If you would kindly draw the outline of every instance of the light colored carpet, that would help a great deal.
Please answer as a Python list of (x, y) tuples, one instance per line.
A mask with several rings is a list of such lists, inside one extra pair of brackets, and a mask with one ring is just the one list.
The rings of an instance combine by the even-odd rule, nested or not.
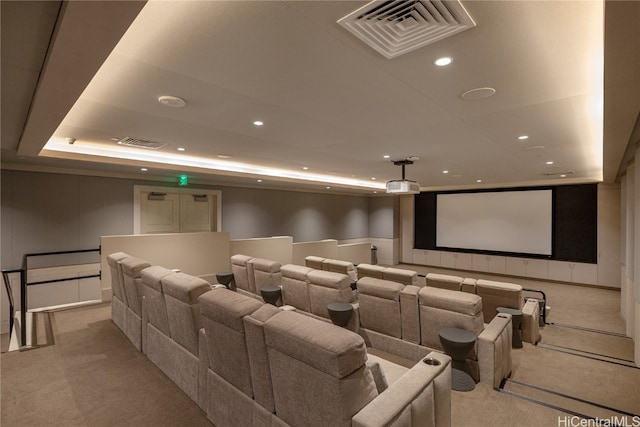
[[(55, 343), (34, 350), (3, 354), (0, 360), (2, 377), (1, 392), (1, 426), (210, 426), (205, 414), (143, 355), (136, 350), (110, 319), (110, 305), (104, 305), (57, 312), (51, 315)], [(513, 351), (514, 366), (512, 379), (640, 415), (640, 370), (526, 344), (523, 349)], [(458, 275), (515, 282), (527, 287), (543, 289), (552, 308), (548, 321), (616, 332), (624, 332), (624, 323), (619, 312), (620, 296), (619, 291), (538, 281), (525, 281), (488, 275), (454, 272)], [(497, 391), (480, 383), (473, 392), (452, 392), (452, 423), (453, 427), (482, 426), (558, 426), (560, 420), (572, 415)], [(633, 342), (629, 339), (551, 325), (542, 328), (542, 344), (573, 348), (583, 351), (628, 360), (633, 359)], [(575, 411), (605, 417), (611, 416), (612, 412), (507, 381), (506, 390)], [(422, 274), (429, 272), (452, 272), (407, 265)], [(6, 334), (1, 343), (6, 349)]]
[(4, 353), (1, 358), (1, 426), (8, 426), (210, 426), (205, 414), (158, 369), (142, 354), (137, 351), (110, 319), (111, 313), (110, 304), (102, 305), (53, 313), (54, 323), (55, 344), (27, 351)]

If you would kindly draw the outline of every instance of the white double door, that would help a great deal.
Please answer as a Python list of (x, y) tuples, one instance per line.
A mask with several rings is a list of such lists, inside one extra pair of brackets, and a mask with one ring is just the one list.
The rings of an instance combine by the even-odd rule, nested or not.
[(140, 206), (140, 233), (144, 234), (157, 233), (177, 233), (217, 231), (218, 220), (217, 216), (218, 196), (214, 194), (195, 191), (187, 193), (176, 193), (160, 191), (142, 191), (139, 198)]

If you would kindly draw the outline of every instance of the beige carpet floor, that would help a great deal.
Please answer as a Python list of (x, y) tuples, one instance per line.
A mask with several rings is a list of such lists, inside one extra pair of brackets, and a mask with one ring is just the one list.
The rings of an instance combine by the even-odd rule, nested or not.
[[(551, 310), (548, 321), (556, 323), (542, 328), (542, 343), (537, 346), (526, 344), (523, 349), (513, 351), (514, 366), (511, 381), (507, 381), (502, 393), (480, 384), (471, 392), (452, 392), (452, 426), (548, 426), (571, 425), (573, 412), (620, 422), (626, 413), (640, 415), (640, 369), (628, 366), (633, 356), (633, 342), (628, 338), (561, 326), (565, 324), (607, 331), (617, 334), (624, 332), (624, 322), (619, 312), (620, 294), (615, 290), (536, 281), (527, 281), (470, 273), (454, 272), (458, 275), (517, 282), (546, 292)], [(110, 305), (101, 305), (57, 312), (50, 314), (54, 342), (30, 351), (3, 353), (0, 359), (0, 426), (189, 426), (210, 425), (204, 413), (131, 344), (110, 319)], [(406, 266), (421, 273), (449, 271)], [(627, 414), (627, 425), (640, 425), (640, 419)], [(6, 351), (7, 335), (2, 337), (2, 350)]]

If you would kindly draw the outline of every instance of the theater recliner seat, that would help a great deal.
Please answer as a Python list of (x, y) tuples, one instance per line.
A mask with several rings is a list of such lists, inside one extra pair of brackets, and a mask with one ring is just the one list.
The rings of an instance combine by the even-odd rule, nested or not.
[(255, 294), (255, 288), (253, 282), (253, 271), (250, 262), (253, 258), (249, 256), (241, 254), (238, 254), (231, 256), (231, 266), (235, 284), (238, 292), (245, 292)]
[(532, 300), (524, 301), (523, 292), (523, 287), (517, 284), (479, 279), (476, 283), (475, 287), (477, 295), (481, 297), (483, 306), (484, 320), (487, 323), (496, 316), (498, 307), (506, 307), (521, 310), (523, 314), (521, 326), (522, 341), (534, 344), (540, 340), (539, 319), (539, 306), (537, 302)]
[(291, 264), (286, 264), (281, 267), (282, 292), (283, 304), (291, 306), (306, 312), (311, 312), (311, 306), (309, 292), (309, 285), (307, 275), (314, 270), (313, 268)]
[(262, 287), (281, 286), (281, 271), (280, 273), (281, 264), (275, 261), (261, 258), (255, 258), (248, 262), (253, 267), (254, 289), (255, 294), (259, 296), (261, 295), (260, 291)]
[(439, 365), (435, 366), (419, 362), (379, 395), (371, 368), (366, 365), (367, 355), (364, 339), (350, 331), (295, 312), (285, 311), (275, 315), (264, 323), (264, 331), (272, 380), (276, 414), (286, 425), (312, 427), (342, 427), (353, 426), (368, 427), (386, 425), (409, 427), (423, 425), (450, 426), (450, 396), (451, 382), (450, 359), (445, 355), (433, 353), (428, 355), (438, 360)]
[[(206, 373), (207, 360), (203, 360), (201, 350), (204, 345), (203, 340), (202, 322), (198, 297), (207, 292), (211, 292), (211, 285), (203, 279), (183, 273), (176, 273), (163, 277), (161, 282), (164, 295), (171, 338), (171, 344), (169, 349), (163, 352), (158, 351), (153, 354), (163, 355), (164, 359), (154, 361), (158, 366), (163, 366), (162, 370), (196, 403), (201, 404), (201, 393), (207, 388), (203, 383)], [(162, 337), (157, 336), (156, 344), (160, 346)], [(148, 339), (150, 348), (152, 339), (150, 335)]]
[(131, 256), (123, 252), (115, 252), (107, 256), (107, 261), (109, 266), (111, 277), (112, 297), (111, 301), (112, 313), (112, 320), (124, 333), (126, 330), (126, 311), (128, 306), (124, 289), (122, 268), (119, 262)]
[(479, 368), (479, 380), (495, 388), (499, 386), (502, 379), (510, 374), (512, 365), (511, 352), (511, 341), (512, 335), (511, 316), (504, 314), (495, 317), (488, 325), (484, 325), (482, 309), (482, 300), (479, 296), (463, 292), (436, 288), (427, 286), (422, 288), (419, 293), (421, 336), (422, 345), (434, 349), (442, 350), (438, 332), (443, 328), (460, 328), (474, 333), (477, 337), (476, 345), (468, 358)]
[(146, 338), (146, 331), (142, 328), (146, 321), (146, 311), (143, 305), (143, 293), (141, 277), (141, 272), (151, 264), (146, 261), (132, 256), (119, 261), (123, 275), (123, 283), (128, 305), (126, 310), (125, 333), (137, 350), (142, 352)]
[(461, 287), (464, 279), (462, 277), (442, 274), (432, 273), (428, 273), (426, 276), (426, 286), (429, 286), (438, 288), (451, 290), (458, 291), (462, 290)]

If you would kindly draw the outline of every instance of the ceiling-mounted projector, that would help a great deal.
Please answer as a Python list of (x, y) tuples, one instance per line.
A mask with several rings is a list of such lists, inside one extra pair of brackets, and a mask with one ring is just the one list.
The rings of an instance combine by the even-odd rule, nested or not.
[(405, 166), (412, 164), (415, 158), (408, 158), (403, 160), (393, 161), (394, 165), (398, 165), (402, 166), (402, 180), (392, 180), (387, 182), (386, 187), (386, 192), (389, 194), (416, 194), (420, 193), (420, 185), (416, 182), (405, 179)]

